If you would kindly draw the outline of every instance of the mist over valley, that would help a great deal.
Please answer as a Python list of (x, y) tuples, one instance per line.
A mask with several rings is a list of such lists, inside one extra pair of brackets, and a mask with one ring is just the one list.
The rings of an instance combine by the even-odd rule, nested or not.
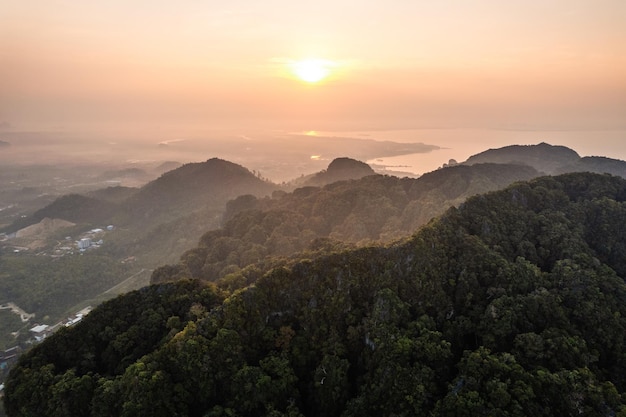
[(622, 0), (401, 1), (371, 2), (281, 0), (220, 2), (182, 0), (178, 2), (30, 0), (0, 2), (0, 417), (153, 417), (560, 416), (626, 417), (626, 3)]

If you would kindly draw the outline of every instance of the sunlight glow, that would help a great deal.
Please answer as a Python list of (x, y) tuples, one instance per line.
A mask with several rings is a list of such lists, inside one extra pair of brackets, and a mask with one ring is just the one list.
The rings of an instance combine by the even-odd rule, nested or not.
[(328, 77), (331, 73), (331, 69), (334, 65), (334, 63), (330, 61), (318, 59), (307, 59), (305, 60), (297, 61), (292, 64), (292, 70), (299, 79), (309, 83), (316, 83)]

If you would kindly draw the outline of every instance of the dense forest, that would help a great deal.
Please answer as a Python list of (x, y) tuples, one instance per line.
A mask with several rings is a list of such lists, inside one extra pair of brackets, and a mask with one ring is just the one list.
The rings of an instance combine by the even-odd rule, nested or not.
[(75, 327), (60, 331), (23, 356), (6, 383), (5, 403), (8, 416), (360, 416), (364, 415), (407, 416), (421, 415), (444, 416), (626, 416), (626, 191), (626, 180), (606, 175), (580, 173), (534, 179), (498, 191), (473, 197), (400, 242), (346, 249), (326, 245), (323, 250), (306, 252), (275, 265), (252, 265), (226, 275), (192, 279), (180, 265), (162, 269), (163, 280), (183, 278), (126, 294), (101, 305)]
[(63, 196), (29, 216), (22, 217), (0, 231), (10, 233), (14, 232), (25, 226), (36, 223), (46, 217), (63, 219), (77, 223), (93, 223), (109, 222), (132, 228), (136, 232), (142, 228), (150, 228), (185, 216), (200, 210), (212, 210), (220, 212), (225, 202), (242, 194), (267, 195), (279, 187), (259, 178), (242, 166), (216, 158), (199, 163), (189, 163), (167, 172), (138, 189), (131, 189), (120, 187), (112, 187), (90, 192), (90, 196), (72, 194)]
[[(182, 254), (189, 250), (180, 269), (192, 269), (194, 277), (218, 277), (261, 261), (273, 264), (280, 257), (288, 257), (302, 250), (317, 250), (321, 247), (357, 244), (362, 245), (392, 240), (407, 235), (450, 206), (460, 203), (472, 194), (502, 188), (517, 180), (528, 179), (539, 174), (529, 166), (484, 164), (439, 170), (416, 179), (378, 176), (364, 163), (347, 158), (339, 158), (330, 163), (328, 169), (303, 180), (301, 187), (290, 193), (262, 179), (242, 166), (214, 158), (202, 163), (185, 164), (140, 188), (109, 187), (82, 195), (66, 195), (12, 225), (13, 229), (36, 222), (62, 218), (77, 225), (44, 233), (34, 233), (4, 241), (0, 247), (0, 303), (14, 302), (35, 315), (40, 324), (54, 324), (67, 317), (80, 303), (95, 305), (112, 293), (102, 293), (141, 271), (154, 269), (165, 263), (177, 262)], [(115, 227), (101, 236), (104, 245), (80, 255), (76, 253), (63, 258), (49, 257), (62, 245), (74, 247), (74, 241), (85, 231), (110, 224)], [(3, 313), (0, 317), (0, 348), (13, 346), (29, 336), (27, 331), (22, 331), (19, 339), (14, 336), (18, 330), (27, 328), (28, 323), (17, 326), (10, 315)], [(207, 230), (215, 229), (223, 224), (227, 226), (206, 235), (201, 241), (211, 243), (192, 250)], [(155, 282), (168, 275), (159, 270), (153, 277)], [(132, 290), (149, 283), (147, 274)], [(25, 251), (20, 246), (27, 246), (36, 241), (38, 246)], [(258, 222), (255, 227), (250, 227), (250, 221)], [(216, 232), (221, 238), (212, 239)]]
[[(167, 172), (140, 188), (110, 187), (78, 194), (63, 195), (29, 214), (18, 215), (16, 220), (0, 229), (0, 249), (0, 304), (15, 303), (36, 317), (37, 322), (19, 323), (5, 310), (0, 315), (0, 349), (9, 348), (22, 343), (30, 337), (28, 330), (38, 324), (54, 325), (88, 304), (94, 305), (113, 294), (106, 291), (143, 271), (152, 269), (166, 262), (175, 262), (184, 251), (195, 246), (203, 232), (219, 226), (226, 202), (242, 194), (267, 195), (278, 187), (259, 178), (244, 167), (221, 159), (214, 158), (204, 162), (185, 164)], [(109, 224), (114, 226), (94, 239), (103, 243), (82, 253), (76, 247), (76, 241), (85, 236), (87, 231), (97, 228), (105, 229)], [(70, 222), (70, 226), (46, 229), (38, 222), (51, 223), (51, 219), (61, 219)], [(3, 179), (11, 182), (24, 176), (19, 170), (15, 173), (2, 171)], [(23, 206), (22, 200), (13, 200), (14, 194), (5, 194), (0, 190), (1, 197)], [(179, 164), (167, 163), (157, 167), (158, 172)], [(42, 175), (47, 174), (52, 178), (59, 173), (54, 170), (44, 170)], [(30, 233), (22, 233), (27, 225), (38, 230)], [(134, 289), (147, 281), (148, 274)], [(105, 177), (118, 173), (106, 173)], [(136, 171), (126, 170), (129, 175)]]
[(178, 276), (184, 275), (207, 280), (214, 280), (252, 264), (263, 262), (275, 264), (277, 257), (288, 257), (305, 250), (317, 251), (328, 246), (332, 248), (370, 245), (374, 243), (388, 243), (409, 235), (451, 206), (461, 204), (469, 197), (478, 193), (500, 189), (518, 180), (528, 180), (538, 175), (536, 170), (528, 166), (484, 163), (471, 166), (456, 166), (431, 172), (417, 179), (377, 175), (370, 175), (357, 180), (335, 182), (322, 187), (307, 186), (296, 189), (292, 193), (274, 192), (271, 198), (257, 198), (251, 195), (243, 195), (227, 203), (222, 228), (205, 233), (200, 239), (199, 246), (184, 253), (178, 265), (157, 269), (152, 278), (153, 283), (164, 282), (173, 268), (179, 271)]
[(482, 163), (517, 164), (521, 164), (533, 167), (542, 173), (551, 175), (578, 172), (608, 173), (617, 176), (626, 177), (626, 162), (621, 160), (598, 156), (580, 157), (578, 153), (568, 147), (541, 143), (536, 145), (512, 145), (499, 148), (486, 150), (467, 159), (463, 164), (470, 165)]
[[(92, 298), (119, 283), (121, 279), (129, 274), (129, 267), (108, 257), (94, 252), (76, 256), (70, 256), (57, 259), (53, 262), (44, 257), (26, 257), (19, 254), (5, 254), (0, 259), (0, 303), (11, 301), (29, 312), (38, 312), (42, 311), (53, 317), (63, 317), (69, 315), (68, 306), (76, 306), (84, 300)], [(0, 349), (12, 347), (4, 344), (4, 340), (0, 340)], [(16, 328), (28, 326), (27, 322)], [(44, 316), (40, 320), (47, 320)]]

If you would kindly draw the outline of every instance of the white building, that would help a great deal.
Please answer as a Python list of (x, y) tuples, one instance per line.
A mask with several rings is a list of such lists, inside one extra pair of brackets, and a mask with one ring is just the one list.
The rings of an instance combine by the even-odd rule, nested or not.
[(30, 332), (34, 334), (35, 339), (39, 342), (46, 338), (48, 334), (49, 325), (38, 325), (34, 327), (30, 329)]
[(89, 248), (91, 245), (91, 239), (89, 238), (81, 238), (77, 243), (77, 248), (83, 250)]

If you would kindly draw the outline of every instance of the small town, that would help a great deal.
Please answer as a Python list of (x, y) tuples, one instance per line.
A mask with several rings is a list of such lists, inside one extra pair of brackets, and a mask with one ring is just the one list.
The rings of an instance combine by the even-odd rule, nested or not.
[(76, 238), (68, 236), (51, 246), (44, 243), (51, 230), (58, 228), (56, 224), (62, 220), (45, 218), (40, 222), (33, 226), (29, 226), (14, 233), (8, 234), (0, 234), (0, 241), (11, 253), (18, 254), (24, 252), (32, 253), (35, 252), (37, 256), (49, 256), (52, 258), (59, 258), (68, 255), (82, 254), (87, 251), (96, 250), (100, 248), (104, 243), (104, 236), (115, 229), (115, 225), (110, 225), (91, 229), (82, 233)]
[[(41, 324), (36, 324), (28, 329), (30, 337), (22, 345), (17, 345), (0, 352), (0, 398), (2, 397), (4, 389), (4, 381), (7, 376), (10, 369), (17, 361), (21, 353), (30, 347), (43, 341), (49, 336), (61, 328), (66, 327), (70, 327), (78, 323), (87, 315), (91, 312), (92, 306), (87, 306), (64, 320), (53, 325)], [(29, 314), (24, 311), (13, 303), (0, 304), (0, 310), (9, 309), (14, 313), (20, 315), (22, 322), (28, 323), (34, 316), (34, 314)], [(18, 336), (18, 332), (13, 336)]]

